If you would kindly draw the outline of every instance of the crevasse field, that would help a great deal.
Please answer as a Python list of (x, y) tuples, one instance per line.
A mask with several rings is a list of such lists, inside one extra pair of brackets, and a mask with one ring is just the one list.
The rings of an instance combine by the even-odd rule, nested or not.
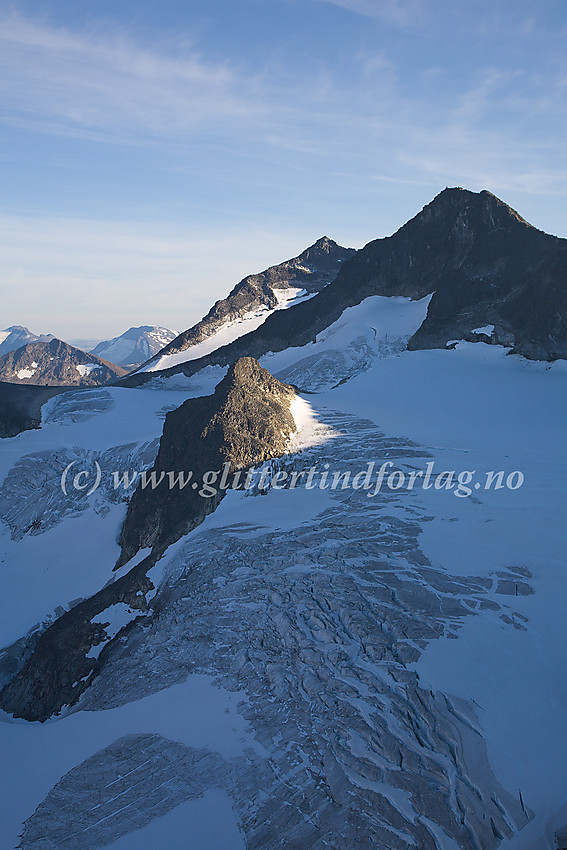
[[(423, 321), (428, 301), (373, 297), (348, 310), (311, 345), (265, 356), (260, 362), (273, 374), (303, 391), (292, 409), (300, 430), (283, 467), (358, 471), (388, 459), (407, 474), (432, 462), (436, 471), (475, 471), (470, 495), (461, 498), (447, 488), (382, 489), (372, 498), (363, 490), (319, 488), (271, 489), (265, 496), (232, 491), (200, 527), (172, 546), (154, 569), (156, 618), (130, 631), (79, 704), (41, 725), (0, 715), (2, 768), (11, 779), (0, 799), (0, 845), (7, 848), (89, 847), (239, 850), (254, 819), (279, 820), (287, 807), (308, 820), (326, 816), (314, 790), (321, 759), (338, 798), (362, 810), (383, 800), (383, 819), (397, 841), (414, 841), (412, 830), (426, 829), (441, 850), (457, 849), (449, 824), (460, 819), (463, 801), (472, 830), (482, 833), (482, 813), (490, 803), (502, 848), (544, 850), (553, 831), (567, 822), (567, 645), (565, 639), (567, 514), (565, 432), (567, 404), (565, 363), (544, 364), (509, 355), (501, 346), (457, 342), (455, 349), (408, 352), (404, 343)], [(7, 519), (1, 539), (0, 645), (7, 646), (116, 577), (117, 537), (126, 509), (123, 493), (109, 485), (111, 470), (145, 469), (154, 459), (165, 413), (189, 397), (211, 393), (225, 371), (218, 367), (187, 377), (158, 378), (139, 390), (111, 388), (65, 394), (47, 402), (42, 428), (2, 442), (0, 499)], [(89, 469), (96, 459), (103, 469), (103, 484), (92, 494), (60, 491), (60, 475), (70, 462)], [(522, 487), (484, 490), (487, 471), (522, 472)], [(121, 761), (120, 743), (136, 735), (134, 762)], [(125, 610), (115, 630), (138, 615)], [(404, 784), (404, 769), (415, 777), (413, 789)], [(311, 799), (313, 809), (301, 808), (300, 798)]]

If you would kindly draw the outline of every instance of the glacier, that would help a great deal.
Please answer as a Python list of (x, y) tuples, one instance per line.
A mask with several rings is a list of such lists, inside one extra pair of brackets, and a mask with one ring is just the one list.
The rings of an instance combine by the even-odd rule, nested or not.
[[(555, 850), (554, 834), (567, 824), (567, 697), (564, 673), (567, 655), (562, 629), (567, 600), (565, 579), (565, 363), (529, 362), (498, 345), (458, 342), (453, 350), (406, 351), (406, 341), (422, 321), (429, 302), (373, 297), (350, 309), (310, 345), (263, 356), (261, 365), (300, 388), (295, 410), (304, 427), (281, 468), (300, 469), (327, 462), (332, 470), (362, 469), (366, 462), (390, 459), (407, 471), (433, 460), (439, 469), (522, 470), (526, 482), (518, 490), (477, 491), (463, 500), (444, 490), (382, 491), (372, 499), (363, 490), (270, 490), (267, 494), (231, 492), (204, 523), (172, 546), (154, 568), (156, 590), (148, 611), (112, 636), (101, 671), (76, 705), (40, 725), (0, 715), (3, 781), (0, 808), (3, 847), (35, 848), (186, 848), (189, 834), (200, 848), (399, 848)], [(0, 494), (6, 518), (0, 539), (3, 577), (0, 672), (8, 676), (34, 635), (66, 608), (111, 581), (125, 502), (109, 489), (65, 497), (57, 483), (66, 462), (99, 460), (106, 470), (152, 464), (166, 413), (189, 397), (211, 392), (224, 370), (217, 367), (192, 376), (157, 377), (142, 388), (75, 391), (47, 402), (41, 429), (2, 441)]]

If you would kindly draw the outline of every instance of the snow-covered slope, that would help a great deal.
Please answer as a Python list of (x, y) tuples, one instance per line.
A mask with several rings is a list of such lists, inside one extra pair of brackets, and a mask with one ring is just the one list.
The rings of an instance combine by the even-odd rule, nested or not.
[(100, 343), (91, 350), (92, 354), (122, 366), (132, 368), (139, 365), (155, 355), (163, 348), (176, 338), (178, 332), (157, 326), (141, 326), (130, 328), (120, 336)]
[[(281, 468), (360, 472), (387, 459), (398, 469), (473, 470), (480, 482), (489, 470), (522, 470), (526, 481), (519, 489), (477, 490), (462, 498), (445, 489), (382, 490), (373, 498), (363, 489), (320, 488), (272, 489), (265, 496), (231, 492), (201, 527), (171, 547), (158, 569), (162, 577), (152, 614), (118, 638), (97, 679), (73, 712), (41, 726), (1, 717), (0, 734), (9, 786), (0, 799), (7, 847), (14, 847), (25, 820), (21, 848), (32, 848), (39, 837), (74, 835), (80, 846), (155, 847), (155, 831), (162, 823), (174, 848), (191, 829), (210, 838), (210, 847), (312, 845), (318, 835), (333, 846), (468, 848), (556, 849), (552, 834), (565, 823), (567, 700), (562, 698), (566, 652), (560, 629), (567, 600), (561, 568), (564, 549), (566, 372), (560, 362), (551, 366), (508, 356), (500, 346), (461, 343), (452, 351), (407, 352), (400, 345), (427, 306), (409, 301), (369, 300), (312, 346), (318, 362), (306, 364), (303, 350), (272, 355), (271, 360), (324, 391), (305, 397), (294, 410), (304, 429), (303, 448)], [(51, 400), (45, 428), (5, 442), (3, 496), (11, 507), (12, 540), (6, 528), (4, 570), (10, 565), (1, 621), (7, 645), (63, 604), (112, 578), (116, 531), (124, 510), (107, 484), (89, 498), (77, 493), (69, 499), (50, 484), (73, 458), (84, 463), (78, 447), (105, 470), (140, 468), (157, 448), (163, 410), (212, 385), (219, 377), (209, 372), (168, 391), (166, 378), (139, 392), (113, 388)], [(324, 354), (337, 363), (341, 354), (347, 380), (333, 390), (319, 367)], [(40, 525), (22, 514), (27, 486), (45, 480), (35, 495)], [(71, 540), (94, 539), (88, 570), (74, 570), (79, 559)], [(356, 363), (351, 344), (362, 336), (370, 353)], [(219, 792), (206, 791), (203, 812), (194, 798), (212, 783)], [(308, 441), (317, 420), (326, 439)]]
[[(449, 348), (408, 351), (407, 344), (430, 314), (432, 296), (369, 294), (298, 346), (261, 351), (261, 365), (299, 390), (289, 408), (298, 429), (288, 445), (289, 455), (269, 462), (267, 479), (246, 491), (230, 491), (203, 523), (168, 547), (136, 594), (125, 592), (89, 621), (102, 638), (80, 678), (89, 684), (76, 703), (41, 725), (0, 713), (1, 772), (0, 817), (5, 847), (35, 850), (43, 846), (153, 850), (156, 846), (185, 847), (189, 836), (200, 849), (361, 847), (378, 850), (552, 850), (567, 846), (567, 715), (565, 613), (567, 363), (529, 361), (498, 344), (488, 317), (460, 321), (476, 342), (451, 337)], [(211, 363), (193, 375), (157, 372), (137, 391), (116, 387), (67, 393), (46, 403), (43, 428), (3, 441), (0, 458), (1, 562), (4, 590), (0, 597), (0, 677), (9, 683), (33, 652), (39, 634), (77, 600), (106, 586), (123, 590), (123, 578), (143, 565), (149, 546), (114, 573), (119, 532), (133, 488), (124, 479), (153, 466), (166, 413), (190, 397), (211, 394), (227, 368)]]
[(316, 336), (314, 340), (307, 345), (275, 353), (268, 353), (261, 358), (261, 363), (281, 380), (298, 386), (303, 390), (312, 392), (333, 387), (368, 369), (376, 359), (398, 354), (406, 349), (408, 341), (425, 319), (431, 295), (417, 301), (402, 297), (371, 296), (358, 305), (346, 309), (338, 320)]
[(166, 353), (146, 364), (138, 371), (143, 372), (154, 372), (163, 370), (182, 363), (197, 359), (216, 350), (221, 347), (258, 328), (270, 314), (277, 310), (285, 309), (312, 297), (315, 293), (296, 287), (277, 290), (277, 307), (263, 307), (250, 311), (235, 319), (229, 319), (207, 338), (184, 349), (175, 353)]

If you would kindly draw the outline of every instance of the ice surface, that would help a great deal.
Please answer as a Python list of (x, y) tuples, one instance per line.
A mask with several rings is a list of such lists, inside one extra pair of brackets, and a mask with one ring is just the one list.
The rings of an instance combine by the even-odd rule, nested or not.
[(1, 528), (0, 545), (0, 566), (2, 578), (2, 591), (0, 595), (0, 646), (7, 646), (26, 634), (31, 628), (54, 617), (55, 610), (60, 607), (69, 608), (69, 603), (93, 594), (112, 577), (112, 566), (120, 552), (116, 540), (127, 509), (125, 505), (114, 505), (107, 514), (102, 515), (89, 511), (72, 518), (40, 535), (27, 535), (21, 540), (11, 540), (5, 527)]
[(282, 352), (270, 353), (261, 358), (260, 362), (281, 380), (298, 385), (302, 390), (319, 391), (332, 388), (369, 369), (376, 359), (398, 354), (405, 349), (409, 338), (421, 325), (426, 315), (431, 295), (417, 301), (401, 297), (388, 298), (379, 296), (371, 296), (356, 306), (346, 309), (338, 320), (318, 335), (313, 343), (297, 348), (289, 348)]
[[(187, 799), (150, 823), (133, 816), (131, 834), (113, 839), (116, 848), (151, 846), (159, 824), (170, 824), (172, 842), (204, 823), (216, 804), (219, 830), (236, 839), (237, 822), (248, 840), (266, 848), (297, 834), (304, 843), (320, 830), (340, 841), (345, 829), (388, 828), (383, 846), (410, 848), (435, 840), (438, 848), (473, 847), (465, 830), (455, 842), (463, 814), (482, 848), (497, 846), (489, 818), (495, 818), (503, 832), (519, 830), (505, 846), (515, 850), (555, 850), (552, 832), (567, 823), (567, 735), (566, 645), (562, 631), (567, 603), (565, 568), (567, 373), (566, 365), (528, 362), (497, 346), (459, 342), (455, 350), (404, 351), (405, 339), (419, 326), (428, 304), (400, 299), (367, 299), (318, 337), (316, 344), (264, 357), (263, 366), (319, 393), (295, 399), (292, 411), (300, 430), (293, 455), (278, 462), (287, 468), (329, 463), (332, 469), (360, 469), (368, 461), (389, 458), (406, 471), (434, 461), (437, 470), (522, 470), (526, 481), (520, 489), (476, 490), (464, 500), (445, 490), (395, 491), (370, 500), (363, 491), (271, 490), (265, 496), (231, 492), (203, 525), (171, 547), (149, 574), (158, 589), (152, 604), (155, 616), (109, 646), (107, 663), (74, 712), (42, 726), (3, 719), (0, 730), (6, 780), (0, 802), (6, 847), (13, 847), (27, 817), (30, 831), (52, 823), (58, 810), (48, 792), (72, 769), (77, 794), (64, 797), (65, 811), (87, 820), (100, 792), (105, 807), (114, 805), (107, 787), (89, 786), (90, 757), (107, 769), (107, 748), (126, 736), (148, 734), (218, 754), (219, 791), (208, 790), (202, 801)], [(3, 533), (6, 587), (1, 620), (7, 644), (55, 609), (111, 578), (122, 505), (111, 505), (107, 515), (88, 510), (16, 542)], [(219, 372), (204, 370), (183, 383), (158, 377), (144, 390), (107, 389), (113, 405), (74, 422), (73, 403), (45, 428), (2, 442), (1, 479), (26, 455), (59, 451), (104, 452), (157, 439), (166, 410), (201, 391), (211, 392)], [(167, 758), (169, 744), (157, 741), (155, 759)], [(206, 672), (222, 682), (224, 691), (194, 673)], [(148, 793), (157, 793), (147, 770)]]
[[(29, 817), (54, 784), (76, 765), (123, 736), (145, 733), (155, 733), (190, 747), (205, 748), (226, 758), (241, 756), (246, 746), (251, 743), (246, 723), (236, 710), (244, 695), (229, 693), (213, 685), (210, 676), (196, 675), (179, 684), (124, 707), (101, 712), (78, 712), (43, 724), (15, 721), (0, 712), (0, 744), (3, 774), (10, 777), (10, 782), (3, 785), (3, 792), (0, 796), (0, 821), (2, 832), (2, 846), (8, 849), (16, 846), (22, 822)], [(83, 846), (90, 846), (87, 832)]]
[[(163, 355), (138, 371), (142, 372), (153, 372), (169, 368), (178, 364), (197, 359), (221, 347), (258, 328), (274, 310), (266, 307), (251, 311), (236, 320), (228, 321), (219, 329), (204, 340), (177, 353)], [(291, 287), (289, 288), (275, 291), (278, 301), (277, 309), (285, 309), (313, 295), (307, 294), (301, 289)]]
[(193, 846), (199, 850), (245, 850), (244, 839), (238, 829), (236, 818), (229, 795), (225, 792), (218, 790), (205, 791), (201, 798), (188, 801), (181, 804), (166, 816), (154, 820), (146, 827), (124, 836), (109, 846), (107, 850), (155, 850), (167, 840), (167, 850), (188, 850), (188, 835)]

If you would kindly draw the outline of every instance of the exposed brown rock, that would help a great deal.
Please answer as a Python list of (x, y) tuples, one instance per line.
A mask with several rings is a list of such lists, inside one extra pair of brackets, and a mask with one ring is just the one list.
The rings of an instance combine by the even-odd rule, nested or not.
[[(216, 388), (214, 395), (188, 400), (181, 407), (167, 415), (158, 455), (152, 471), (158, 480), (163, 475), (163, 479), (156, 489), (138, 487), (131, 501), (121, 536), (122, 553), (119, 564), (125, 563), (141, 548), (151, 546), (158, 553), (199, 523), (214, 510), (225, 494), (221, 491), (210, 497), (200, 496), (201, 484), (205, 472), (221, 471), (227, 462), (232, 470), (247, 468), (283, 454), (295, 424), (288, 407), (295, 391), (276, 379), (252, 358), (242, 358), (236, 362)], [(168, 473), (176, 474), (183, 471), (193, 473), (191, 482), (181, 490), (178, 486), (171, 488)]]
[(100, 358), (82, 351), (54, 337), (48, 342), (41, 341), (29, 343), (0, 357), (0, 380), (10, 383), (22, 385), (92, 387), (105, 385), (114, 382), (127, 374), (127, 370)]

